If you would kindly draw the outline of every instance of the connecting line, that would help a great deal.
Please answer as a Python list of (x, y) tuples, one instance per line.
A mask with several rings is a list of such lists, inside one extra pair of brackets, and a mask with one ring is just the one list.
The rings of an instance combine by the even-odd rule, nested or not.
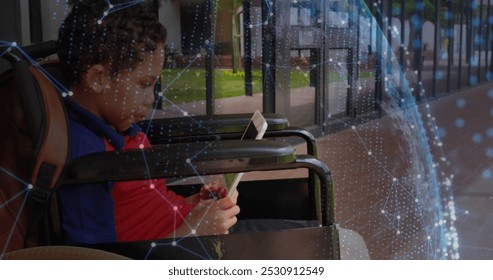
[[(6, 53), (10, 52), (11, 48), (10, 46), (9, 48), (8, 48), (3, 52), (0, 54), (0, 57), (4, 56)], [(1, 45), (0, 47), (2, 47)]]
[(70, 96), (69, 90), (58, 81), (50, 74), (37, 62), (31, 57), (23, 50), (19, 47), (15, 48), (37, 69), (48, 79), (57, 90), (63, 94), (69, 94)]
[(12, 237), (17, 225), (22, 212), (23, 212), (24, 209), (28, 198), (28, 195), (26, 195), (17, 214), (17, 215), (10, 231), (8, 237), (5, 242), (5, 245), (0, 255), (0, 259), (3, 259), (4, 254), (5, 254)]
[(17, 181), (24, 185), (28, 186), (30, 184), (28, 183), (8, 170), (2, 167), (0, 167), (0, 171), (4, 172), (5, 173), (16, 180)]
[(126, 3), (113, 4), (109, 1), (108, 0), (106, 1), (108, 4), (108, 9), (104, 12), (102, 17), (98, 20), (99, 25), (103, 19), (110, 14), (130, 7), (144, 2), (144, 0), (139, 0), (124, 2)]

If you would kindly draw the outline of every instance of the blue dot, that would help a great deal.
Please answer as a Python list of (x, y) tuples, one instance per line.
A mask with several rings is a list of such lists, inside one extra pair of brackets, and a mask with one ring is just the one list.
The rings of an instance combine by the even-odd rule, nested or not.
[(490, 138), (493, 138), (493, 128), (488, 128), (486, 132), (487, 132), (487, 136)]
[(482, 142), (482, 138), (481, 134), (477, 133), (473, 134), (472, 138), (473, 142), (477, 143), (481, 143)]
[(466, 101), (463, 99), (461, 98), (456, 101), (456, 106), (459, 108), (464, 108), (466, 104)]
[[(469, 77), (469, 81), (471, 85), (476, 85), (478, 81), (478, 80), (477, 76), (473, 75), (472, 75)], [(471, 62), (472, 65), (475, 66), (474, 63)]]
[(490, 147), (486, 149), (486, 156), (489, 158), (493, 158), (493, 148), (491, 147)]
[(486, 75), (486, 79), (489, 81), (493, 80), (493, 72), (489, 71), (487, 71)]
[(482, 172), (482, 177), (485, 178), (489, 178), (491, 177), (491, 173), (490, 169), (484, 169)]
[(436, 80), (442, 80), (444, 76), (444, 72), (442, 71), (436, 71), (436, 72), (435, 76)]
[(456, 127), (461, 128), (465, 125), (465, 123), (464, 119), (460, 118), (459, 118), (457, 119), (456, 119), (455, 123)]
[(437, 132), (437, 133), (439, 137), (440, 138), (444, 138), (446, 135), (447, 134), (446, 129), (442, 128), (439, 128)]

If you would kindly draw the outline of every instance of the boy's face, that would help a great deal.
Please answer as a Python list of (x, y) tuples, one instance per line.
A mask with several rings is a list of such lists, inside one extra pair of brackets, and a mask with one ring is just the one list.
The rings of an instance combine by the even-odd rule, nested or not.
[(133, 69), (123, 71), (116, 76), (111, 78), (105, 88), (101, 93), (101, 98), (98, 98), (98, 111), (101, 118), (118, 131), (122, 132), (128, 129), (131, 124), (140, 121), (145, 117), (147, 109), (154, 100), (153, 89), (161, 73), (162, 67), (164, 64), (164, 46), (160, 43), (158, 47), (153, 53), (149, 52), (145, 52), (145, 59), (137, 64)]

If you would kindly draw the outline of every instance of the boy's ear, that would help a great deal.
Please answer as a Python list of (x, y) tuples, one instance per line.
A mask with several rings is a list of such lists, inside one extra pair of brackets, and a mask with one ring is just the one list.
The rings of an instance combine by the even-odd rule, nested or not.
[(87, 71), (85, 77), (86, 82), (85, 80), (87, 86), (97, 93), (101, 93), (106, 87), (108, 84), (108, 78), (106, 74), (106, 70), (104, 66), (100, 64), (95, 64), (90, 67)]

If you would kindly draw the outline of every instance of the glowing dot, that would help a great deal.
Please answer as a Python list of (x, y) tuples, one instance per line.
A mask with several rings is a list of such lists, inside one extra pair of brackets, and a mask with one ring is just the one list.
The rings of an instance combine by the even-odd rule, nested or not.
[(27, 187), (30, 191), (31, 190), (33, 189), (33, 185), (32, 184), (28, 184)]
[(418, 174), (417, 177), (419, 180), (421, 178), (421, 174)]
[(419, 199), (415, 199), (415, 202), (418, 203), (419, 201)]
[(150, 189), (155, 189), (155, 185), (153, 184), (151, 184), (149, 185)]
[(108, 16), (108, 12), (106, 10), (103, 14), (104, 16)]
[(163, 92), (161, 90), (159, 93), (158, 91), (158, 96), (161, 97), (163, 96)]
[(493, 158), (493, 148), (490, 147), (486, 149), (486, 154), (488, 158)]
[(455, 124), (457, 128), (461, 128), (464, 127), (465, 123), (464, 119), (460, 118), (459, 118), (455, 120)]
[(177, 206), (173, 206), (173, 211), (176, 211), (174, 212), (178, 211), (178, 207)]
[(466, 209), (465, 214), (469, 214), (469, 210), (467, 210)]
[(249, 28), (253, 28), (253, 25), (251, 24), (250, 23)]
[(354, 126), (352, 126), (351, 129), (355, 130), (357, 128)]
[(372, 152), (370, 151), (368, 151), (368, 155), (372, 155)]
[(184, 111), (183, 114), (183, 116), (188, 116), (188, 112), (186, 111)]
[(102, 20), (98, 20), (97, 22), (99, 25), (102, 24)]
[(427, 239), (430, 240), (431, 240), (431, 236), (427, 236)]
[(456, 105), (457, 107), (462, 109), (463, 108), (465, 107), (466, 103), (467, 102), (463, 99), (461, 98), (456, 101)]
[(491, 176), (491, 172), (490, 169), (484, 169), (482, 172), (482, 177), (487, 179), (488, 178), (492, 177)]
[(201, 53), (199, 53), (195, 56), (199, 58), (201, 57)]
[(171, 244), (173, 245), (171, 246), (176, 246), (177, 244), (176, 240), (175, 242), (174, 240)]
[(477, 143), (481, 143), (482, 142), (482, 138), (481, 134), (477, 133), (473, 134), (472, 138), (473, 142)]
[(398, 214), (397, 219), (401, 219), (401, 216), (399, 215)]
[(268, 68), (269, 66), (270, 68), (270, 64), (268, 63), (264, 65)]
[(154, 242), (152, 242), (151, 245), (151, 247), (154, 247), (152, 248), (156, 247), (156, 243)]
[(62, 97), (65, 97), (63, 98), (67, 97), (67, 93), (66, 92), (62, 92)]
[(192, 235), (195, 235), (196, 234), (196, 230), (194, 229), (192, 229), (191, 232)]
[(395, 182), (399, 179), (396, 178), (391, 179)]
[(299, 70), (300, 70), (300, 66), (296, 66), (296, 69)]
[(74, 92), (73, 94), (73, 91), (69, 91), (68, 94), (68, 96), (73, 96)]
[(383, 215), (385, 212), (385, 210), (382, 209), (381, 212)]
[(16, 42), (12, 42), (11, 46), (14, 47), (18, 46), (17, 45), (17, 43)]
[(186, 163), (190, 164), (191, 162), (191, 160), (190, 159), (186, 159)]
[(209, 40), (205, 40), (205, 42), (207, 45), (211, 42)]
[(399, 235), (401, 232), (399, 229), (396, 233)]
[(144, 145), (142, 144), (140, 144), (139, 147), (140, 149), (144, 149)]

